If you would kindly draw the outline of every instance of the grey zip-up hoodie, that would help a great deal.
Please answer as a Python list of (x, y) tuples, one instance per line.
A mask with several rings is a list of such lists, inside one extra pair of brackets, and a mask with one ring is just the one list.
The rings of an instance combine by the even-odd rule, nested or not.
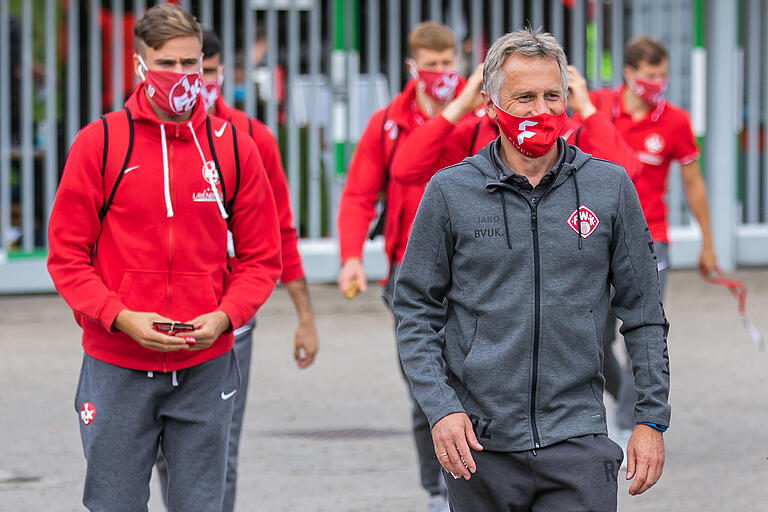
[[(637, 397), (634, 421), (669, 426), (669, 366), (666, 341), (668, 326), (661, 303), (653, 246), (634, 187), (621, 166), (594, 158), (559, 140), (559, 146), (566, 154), (560, 169), (545, 194), (532, 204), (509, 183), (503, 182), (491, 156), (498, 138), (469, 158), (436, 174), (429, 182), (415, 218), (394, 292), (394, 311), (398, 321), (397, 338), (404, 371), (431, 426), (450, 413), (467, 412), (485, 449), (497, 451), (521, 451), (546, 446), (580, 435), (606, 433), (602, 367), (603, 356), (601, 336), (610, 305), (610, 284), (615, 287), (614, 312), (623, 322), (621, 329), (632, 361)], [(579, 208), (581, 223), (575, 220)]]

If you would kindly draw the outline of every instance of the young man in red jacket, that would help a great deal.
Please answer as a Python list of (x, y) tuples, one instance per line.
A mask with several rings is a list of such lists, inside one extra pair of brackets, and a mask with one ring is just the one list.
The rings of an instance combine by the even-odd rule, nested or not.
[[(135, 26), (135, 68), (142, 81), (126, 103), (126, 111), (106, 114), (104, 122), (94, 122), (83, 128), (71, 147), (50, 219), (48, 269), (59, 292), (72, 308), (83, 331), (84, 359), (75, 401), (87, 467), (83, 503), (91, 510), (146, 510), (151, 470), (160, 445), (169, 465), (168, 500), (171, 510), (220, 511), (223, 498), (229, 433), (235, 395), (241, 386), (231, 331), (247, 323), (274, 288), (281, 271), (279, 227), (273, 196), (256, 145), (221, 119), (208, 117), (199, 99), (201, 60), (201, 31), (194, 17), (173, 4), (159, 4), (147, 11)], [(238, 264), (230, 273), (227, 264), (227, 234), (230, 230)]]
[[(482, 102), (479, 92), (482, 75), (477, 73), (466, 85), (458, 75), (453, 33), (444, 25), (433, 22), (424, 22), (414, 28), (408, 36), (408, 52), (410, 57), (405, 61), (413, 77), (387, 107), (373, 114), (355, 150), (340, 200), (338, 215), (338, 228), (342, 268), (336, 281), (342, 293), (353, 295), (357, 290), (366, 291), (366, 278), (362, 264), (362, 250), (375, 214), (375, 206), (382, 191), (386, 198), (386, 210), (384, 227), (385, 249), (390, 266), (389, 277), (382, 293), (386, 304), (390, 305), (397, 268), (404, 253), (411, 225), (424, 189), (424, 185), (403, 185), (389, 176), (391, 162), (401, 151), (402, 145), (418, 127), (446, 110), (459, 110), (461, 116)], [(413, 401), (413, 427), (421, 474), (421, 484), (431, 494), (429, 510), (448, 510), (440, 466), (434, 454), (428, 422), (418, 405)], [(419, 154), (427, 152), (420, 148)]]
[[(590, 92), (590, 99), (600, 112), (611, 121), (626, 142), (635, 152), (638, 163), (638, 172), (630, 176), (636, 189), (653, 240), (658, 261), (659, 278), (662, 298), (665, 290), (668, 261), (668, 239), (667, 207), (664, 199), (670, 163), (674, 160), (679, 162), (688, 205), (702, 232), (702, 243), (698, 264), (699, 272), (706, 277), (717, 268), (709, 220), (706, 185), (702, 179), (698, 160), (699, 152), (688, 115), (684, 110), (665, 101), (664, 96), (668, 72), (668, 54), (662, 43), (649, 37), (641, 37), (629, 41), (625, 47), (623, 75), (625, 82), (616, 89), (604, 89)], [(606, 374), (607, 386), (613, 379), (610, 375), (620, 375), (613, 435), (618, 443), (625, 447), (632, 427), (634, 397), (632, 369), (627, 365), (621, 366), (606, 347)], [(604, 340), (608, 348), (615, 336), (615, 318), (607, 330)]]
[[(209, 114), (230, 122), (239, 130), (250, 135), (258, 147), (275, 200), (280, 224), (282, 271), (280, 282), (288, 291), (297, 313), (299, 321), (294, 340), (294, 358), (298, 367), (303, 369), (312, 364), (318, 349), (318, 339), (307, 285), (298, 248), (298, 237), (292, 222), (288, 185), (276, 140), (266, 126), (256, 119), (249, 118), (246, 114), (227, 105), (220, 94), (224, 71), (221, 55), (221, 41), (212, 29), (203, 29), (202, 100)], [(245, 325), (235, 330), (234, 349), (237, 355), (241, 376), (241, 389), (233, 399), (235, 403), (230, 433), (225, 494), (222, 512), (231, 512), (234, 508), (236, 491), (239, 443), (246, 402), (252, 350), (252, 333), (255, 323), (255, 317)], [(167, 484), (167, 469), (163, 461), (159, 460), (157, 465), (163, 489)]]

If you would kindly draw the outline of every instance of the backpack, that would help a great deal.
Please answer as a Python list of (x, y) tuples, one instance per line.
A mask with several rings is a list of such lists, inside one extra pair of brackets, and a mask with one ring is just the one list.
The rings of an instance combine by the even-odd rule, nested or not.
[[(105, 200), (98, 213), (99, 221), (102, 222), (110, 207), (130, 159), (134, 138), (134, 129), (133, 120), (129, 109), (125, 108), (121, 111), (114, 111), (101, 116), (104, 139), (101, 171), (103, 183), (109, 178), (113, 169), (117, 169), (117, 162), (120, 155), (115, 154), (109, 159), (109, 133), (118, 134), (117, 140), (125, 140), (124, 133), (127, 138), (127, 150), (118, 172), (114, 179), (111, 191)], [(211, 155), (215, 165), (221, 187), (224, 205), (229, 216), (228, 223), (232, 216), (232, 208), (239, 189), (240, 181), (240, 166), (238, 146), (234, 126), (229, 121), (232, 137), (232, 154), (234, 158), (236, 175), (234, 189), (230, 199), (226, 200), (227, 195), (223, 176), (217, 155), (216, 146), (222, 143), (215, 144), (211, 131), (210, 117), (206, 115), (206, 131)], [(222, 153), (229, 149), (218, 147)]]

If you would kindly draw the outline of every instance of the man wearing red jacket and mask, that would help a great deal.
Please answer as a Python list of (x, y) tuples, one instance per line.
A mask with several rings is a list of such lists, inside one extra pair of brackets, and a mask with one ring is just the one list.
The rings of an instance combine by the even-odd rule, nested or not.
[[(338, 232), (342, 267), (337, 280), (340, 290), (349, 296), (366, 289), (366, 278), (361, 261), (363, 245), (375, 214), (375, 205), (382, 191), (386, 199), (386, 212), (384, 222), (385, 251), (390, 265), (389, 277), (382, 293), (385, 303), (390, 306), (395, 277), (406, 246), (411, 225), (424, 189), (424, 185), (404, 185), (390, 178), (389, 170), (392, 160), (413, 131), (447, 109), (455, 109), (467, 112), (481, 103), (480, 89), (482, 73), (475, 73), (466, 85), (458, 75), (453, 33), (444, 25), (433, 22), (424, 22), (414, 28), (408, 36), (408, 51), (410, 58), (406, 59), (412, 78), (387, 107), (373, 114), (355, 150), (340, 200), (338, 215)], [(439, 464), (434, 455), (428, 421), (413, 399), (413, 428), (419, 460), (422, 486), (431, 494), (428, 510), (447, 510), (447, 502)]]
[[(221, 55), (221, 41), (213, 30), (203, 28), (203, 52), (201, 97), (207, 112), (224, 120), (231, 121), (235, 128), (249, 134), (258, 147), (275, 200), (280, 224), (282, 271), (280, 281), (291, 297), (299, 319), (294, 341), (294, 358), (298, 367), (302, 369), (309, 367), (313, 362), (318, 349), (317, 333), (307, 285), (298, 248), (298, 239), (292, 219), (288, 186), (277, 143), (269, 129), (258, 120), (250, 118), (244, 113), (227, 105), (220, 94), (224, 71)], [(252, 351), (252, 335), (256, 322), (255, 317), (245, 325), (235, 330), (234, 349), (237, 355), (242, 382), (240, 391), (233, 398), (235, 404), (230, 433), (225, 495), (222, 512), (231, 512), (234, 508), (237, 484), (238, 454), (247, 395)], [(167, 486), (167, 468), (161, 457), (157, 465), (163, 491)]]
[[(223, 498), (227, 445), (235, 395), (241, 386), (231, 331), (246, 323), (269, 296), (281, 272), (278, 219), (271, 190), (255, 143), (221, 119), (208, 117), (199, 99), (201, 60), (201, 33), (197, 20), (178, 6), (162, 3), (146, 11), (135, 27), (135, 68), (142, 81), (127, 102), (125, 111), (106, 114), (104, 121), (91, 123), (81, 130), (71, 148), (50, 218), (48, 268), (58, 291), (72, 308), (83, 331), (84, 359), (75, 401), (87, 467), (83, 502), (89, 510), (146, 510), (151, 470), (160, 445), (169, 467), (168, 500), (171, 510), (220, 511)], [(231, 273), (227, 267), (227, 230), (231, 231), (238, 264)]]

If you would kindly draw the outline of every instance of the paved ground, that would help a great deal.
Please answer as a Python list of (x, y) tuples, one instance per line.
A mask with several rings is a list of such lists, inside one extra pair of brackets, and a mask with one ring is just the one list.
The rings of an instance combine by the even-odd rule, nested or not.
[[(351, 302), (339, 297), (333, 287), (321, 285), (312, 287), (322, 348), (314, 368), (298, 372), (291, 361), (291, 337), (295, 322), (286, 293), (279, 289), (260, 315), (243, 444), (239, 507), (240, 511), (423, 511), (426, 499), (417, 485), (416, 465), (408, 430), (408, 403), (396, 363), (389, 316), (373, 291)], [(673, 426), (665, 436), (668, 460), (663, 480), (644, 496), (629, 498), (626, 483), (620, 487), (620, 511), (763, 511), (768, 509), (768, 406), (768, 353), (758, 353), (741, 327), (733, 298), (724, 290), (704, 283), (691, 272), (678, 272), (671, 275), (667, 312), (672, 324), (671, 343)], [(80, 363), (79, 332), (66, 305), (56, 296), (0, 297), (0, 511), (82, 511), (80, 503), (84, 464), (72, 402)], [(737, 273), (749, 285), (748, 312), (757, 326), (768, 335), (768, 270)], [(156, 491), (150, 503), (150, 511), (161, 511)]]

